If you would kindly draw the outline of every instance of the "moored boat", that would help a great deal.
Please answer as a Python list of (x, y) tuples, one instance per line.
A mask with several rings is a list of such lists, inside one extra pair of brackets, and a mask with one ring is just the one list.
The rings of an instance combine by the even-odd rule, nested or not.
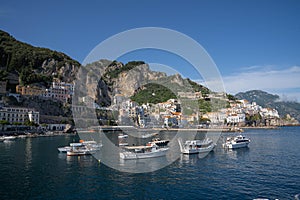
[(80, 140), (81, 143), (86, 147), (91, 150), (101, 150), (99, 149), (103, 146), (102, 143), (97, 143), (97, 142), (93, 140), (89, 141)]
[(162, 148), (152, 142), (151, 142), (144, 146), (136, 146), (124, 147), (124, 149), (120, 154), (120, 158), (125, 160), (136, 159), (142, 159), (153, 158), (158, 157), (165, 156), (167, 152), (169, 149), (168, 147), (164, 147)]
[(155, 138), (152, 140), (153, 141), (148, 143), (153, 143), (160, 147), (166, 147), (168, 145), (169, 141), (170, 140), (162, 140), (159, 138)]
[(60, 153), (67, 153), (67, 155), (87, 155), (95, 152), (99, 150), (102, 146), (102, 144), (95, 141), (86, 141), (80, 140), (80, 143), (70, 143), (70, 146), (66, 146), (57, 148)]
[(21, 139), (28, 137), (25, 135), (19, 135), (18, 138), (23, 138)]
[(4, 136), (4, 138), (3, 136), (4, 140), (15, 140), (16, 138), (16, 136)]
[(67, 156), (76, 156), (87, 155), (91, 154), (90, 150), (85, 146), (81, 143), (71, 143), (70, 146), (70, 150), (67, 151)]
[(182, 143), (181, 139), (178, 140), (181, 152), (184, 154), (192, 154), (205, 153), (209, 152), (213, 150), (215, 146), (215, 144), (211, 139), (207, 138), (203, 140), (188, 140), (184, 142), (186, 143)]
[(71, 147), (69, 146), (64, 146), (66, 147), (61, 147), (57, 148), (60, 153), (68, 153), (66, 152), (71, 150)]
[(245, 137), (241, 135), (239, 135), (235, 137), (227, 137), (226, 141), (223, 145), (224, 148), (234, 149), (248, 147), (249, 142), (250, 144), (250, 139)]

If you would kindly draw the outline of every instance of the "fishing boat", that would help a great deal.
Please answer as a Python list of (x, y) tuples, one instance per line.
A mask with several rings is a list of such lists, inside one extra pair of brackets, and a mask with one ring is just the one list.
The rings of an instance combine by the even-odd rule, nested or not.
[(235, 137), (227, 137), (226, 141), (223, 145), (224, 148), (234, 149), (248, 147), (249, 142), (250, 144), (250, 139), (245, 137), (241, 135), (239, 135)]
[[(102, 143), (98, 143), (95, 141), (88, 141), (80, 140), (80, 142), (78, 143), (70, 143), (70, 146), (66, 146), (57, 148), (60, 153), (66, 153), (70, 155), (76, 155), (76, 153), (86, 155), (93, 153), (99, 150), (103, 146)], [(80, 152), (84, 152), (86, 153), (81, 153)], [(89, 151), (87, 152), (84, 151)], [(71, 153), (68, 153), (69, 152)]]
[(60, 153), (68, 153), (66, 152), (71, 150), (71, 147), (69, 146), (64, 146), (66, 147), (61, 147), (57, 148)]
[(92, 140), (88, 141), (80, 140), (80, 144), (81, 143), (89, 149), (92, 150), (101, 150), (99, 149), (103, 146), (102, 143), (97, 143), (96, 141)]
[(152, 138), (152, 143), (153, 143), (160, 147), (166, 147), (168, 145), (169, 141), (170, 140), (162, 140), (159, 138), (154, 138), (153, 140)]
[(67, 156), (76, 156), (89, 155), (91, 154), (90, 149), (89, 149), (81, 143), (71, 143), (70, 146), (70, 150), (67, 151)]
[(207, 138), (203, 140), (188, 140), (184, 142), (183, 144), (181, 139), (178, 139), (179, 144), (181, 152), (184, 154), (192, 154), (205, 153), (209, 152), (213, 150), (215, 146), (215, 144), (211, 139)]
[(132, 146), (124, 147), (123, 151), (120, 154), (120, 158), (125, 160), (136, 159), (142, 159), (153, 158), (158, 157), (165, 156), (167, 152), (170, 149), (167, 147), (160, 147), (153, 142), (150, 142), (146, 144), (148, 145), (142, 146)]

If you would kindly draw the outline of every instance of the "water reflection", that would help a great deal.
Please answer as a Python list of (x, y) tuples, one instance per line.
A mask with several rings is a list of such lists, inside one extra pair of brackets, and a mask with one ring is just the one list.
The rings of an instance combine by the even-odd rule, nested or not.
[(248, 155), (249, 149), (248, 147), (244, 147), (246, 148), (234, 149), (224, 149), (224, 153), (226, 153), (226, 154), (230, 159), (237, 160), (241, 157), (244, 157), (247, 153)]
[(131, 171), (133, 169), (143, 169), (146, 171), (152, 171), (157, 169), (163, 164), (167, 164), (168, 162), (167, 158), (165, 157), (158, 157), (154, 158), (140, 159), (130, 160), (126, 160), (120, 159), (120, 166), (124, 167), (124, 170), (129, 170)]
[(32, 140), (30, 139), (26, 139), (25, 144), (25, 169), (28, 170), (30, 169), (32, 161)]
[(192, 155), (185, 154), (181, 154), (180, 159), (181, 160), (179, 160), (181, 164), (196, 164), (198, 159), (198, 155), (196, 154), (190, 154)]
[(181, 164), (190, 164), (194, 165), (195, 164), (200, 160), (212, 155), (213, 155), (214, 151), (212, 151), (208, 153), (191, 154), (182, 154), (181, 153), (180, 158), (179, 160)]
[(87, 155), (85, 156), (66, 156), (66, 160), (68, 165), (72, 165), (75, 164), (81, 167), (90, 167), (94, 166), (95, 162), (94, 163), (95, 159), (93, 156)]

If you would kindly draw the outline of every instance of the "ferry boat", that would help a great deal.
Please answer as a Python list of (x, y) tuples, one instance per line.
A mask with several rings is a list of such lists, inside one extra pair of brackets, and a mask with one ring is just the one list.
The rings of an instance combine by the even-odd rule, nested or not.
[(211, 139), (207, 138), (203, 140), (188, 140), (183, 144), (180, 138), (179, 140), (178, 140), (181, 152), (184, 154), (193, 154), (204, 153), (212, 151), (214, 149), (215, 145)]
[(224, 148), (234, 149), (248, 147), (249, 142), (250, 144), (250, 139), (245, 137), (241, 135), (239, 135), (235, 137), (227, 137), (226, 142), (223, 144)]
[(167, 152), (170, 149), (167, 147), (160, 147), (156, 144), (154, 142), (150, 142), (145, 146), (132, 146), (124, 147), (123, 151), (121, 152), (120, 153), (120, 158), (124, 160), (137, 159), (142, 159), (153, 158), (158, 157), (165, 156)]

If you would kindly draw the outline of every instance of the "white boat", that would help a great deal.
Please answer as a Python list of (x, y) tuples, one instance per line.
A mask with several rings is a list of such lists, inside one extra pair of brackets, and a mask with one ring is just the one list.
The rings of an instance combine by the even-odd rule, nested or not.
[(153, 143), (160, 147), (166, 147), (168, 145), (169, 141), (170, 140), (162, 140), (159, 138), (155, 138), (151, 140), (153, 141), (148, 143)]
[(81, 143), (71, 143), (70, 146), (71, 149), (67, 151), (67, 156), (74, 156), (89, 155), (91, 154), (90, 149), (85, 146)]
[(4, 138), (3, 136), (4, 140), (15, 140), (16, 138), (16, 136), (4, 136)]
[(153, 158), (158, 157), (165, 156), (167, 152), (169, 149), (168, 147), (160, 148), (159, 146), (152, 142), (151, 142), (144, 146), (136, 146), (124, 147), (123, 153), (122, 151), (120, 154), (120, 158), (125, 160), (136, 159), (142, 159)]
[(215, 144), (211, 139), (207, 138), (203, 140), (188, 140), (183, 144), (180, 138), (178, 141), (180, 146), (180, 149), (183, 154), (193, 154), (204, 153), (209, 152), (213, 150), (215, 146)]
[(250, 139), (245, 137), (241, 135), (239, 135), (235, 137), (229, 137), (227, 138), (225, 143), (223, 145), (225, 148), (234, 149), (248, 147), (249, 142), (250, 144)]
[(0, 137), (0, 142), (3, 142), (5, 140), (4, 137)]
[(90, 140), (92, 141), (82, 141), (81, 143), (89, 149), (92, 150), (101, 150), (99, 149), (103, 146), (102, 143), (97, 143), (96, 141)]
[(69, 146), (64, 146), (66, 147), (61, 147), (57, 148), (60, 153), (68, 153), (66, 152), (71, 150), (71, 147)]
[[(97, 141), (86, 141), (80, 140), (80, 143), (70, 143), (70, 146), (61, 147), (57, 148), (60, 153), (66, 153), (69, 155), (76, 155), (76, 153), (81, 155), (85, 155), (93, 153), (99, 150), (103, 145), (100, 143), (95, 142)], [(79, 152), (85, 152), (84, 154)], [(89, 152), (86, 152), (87, 151)]]

